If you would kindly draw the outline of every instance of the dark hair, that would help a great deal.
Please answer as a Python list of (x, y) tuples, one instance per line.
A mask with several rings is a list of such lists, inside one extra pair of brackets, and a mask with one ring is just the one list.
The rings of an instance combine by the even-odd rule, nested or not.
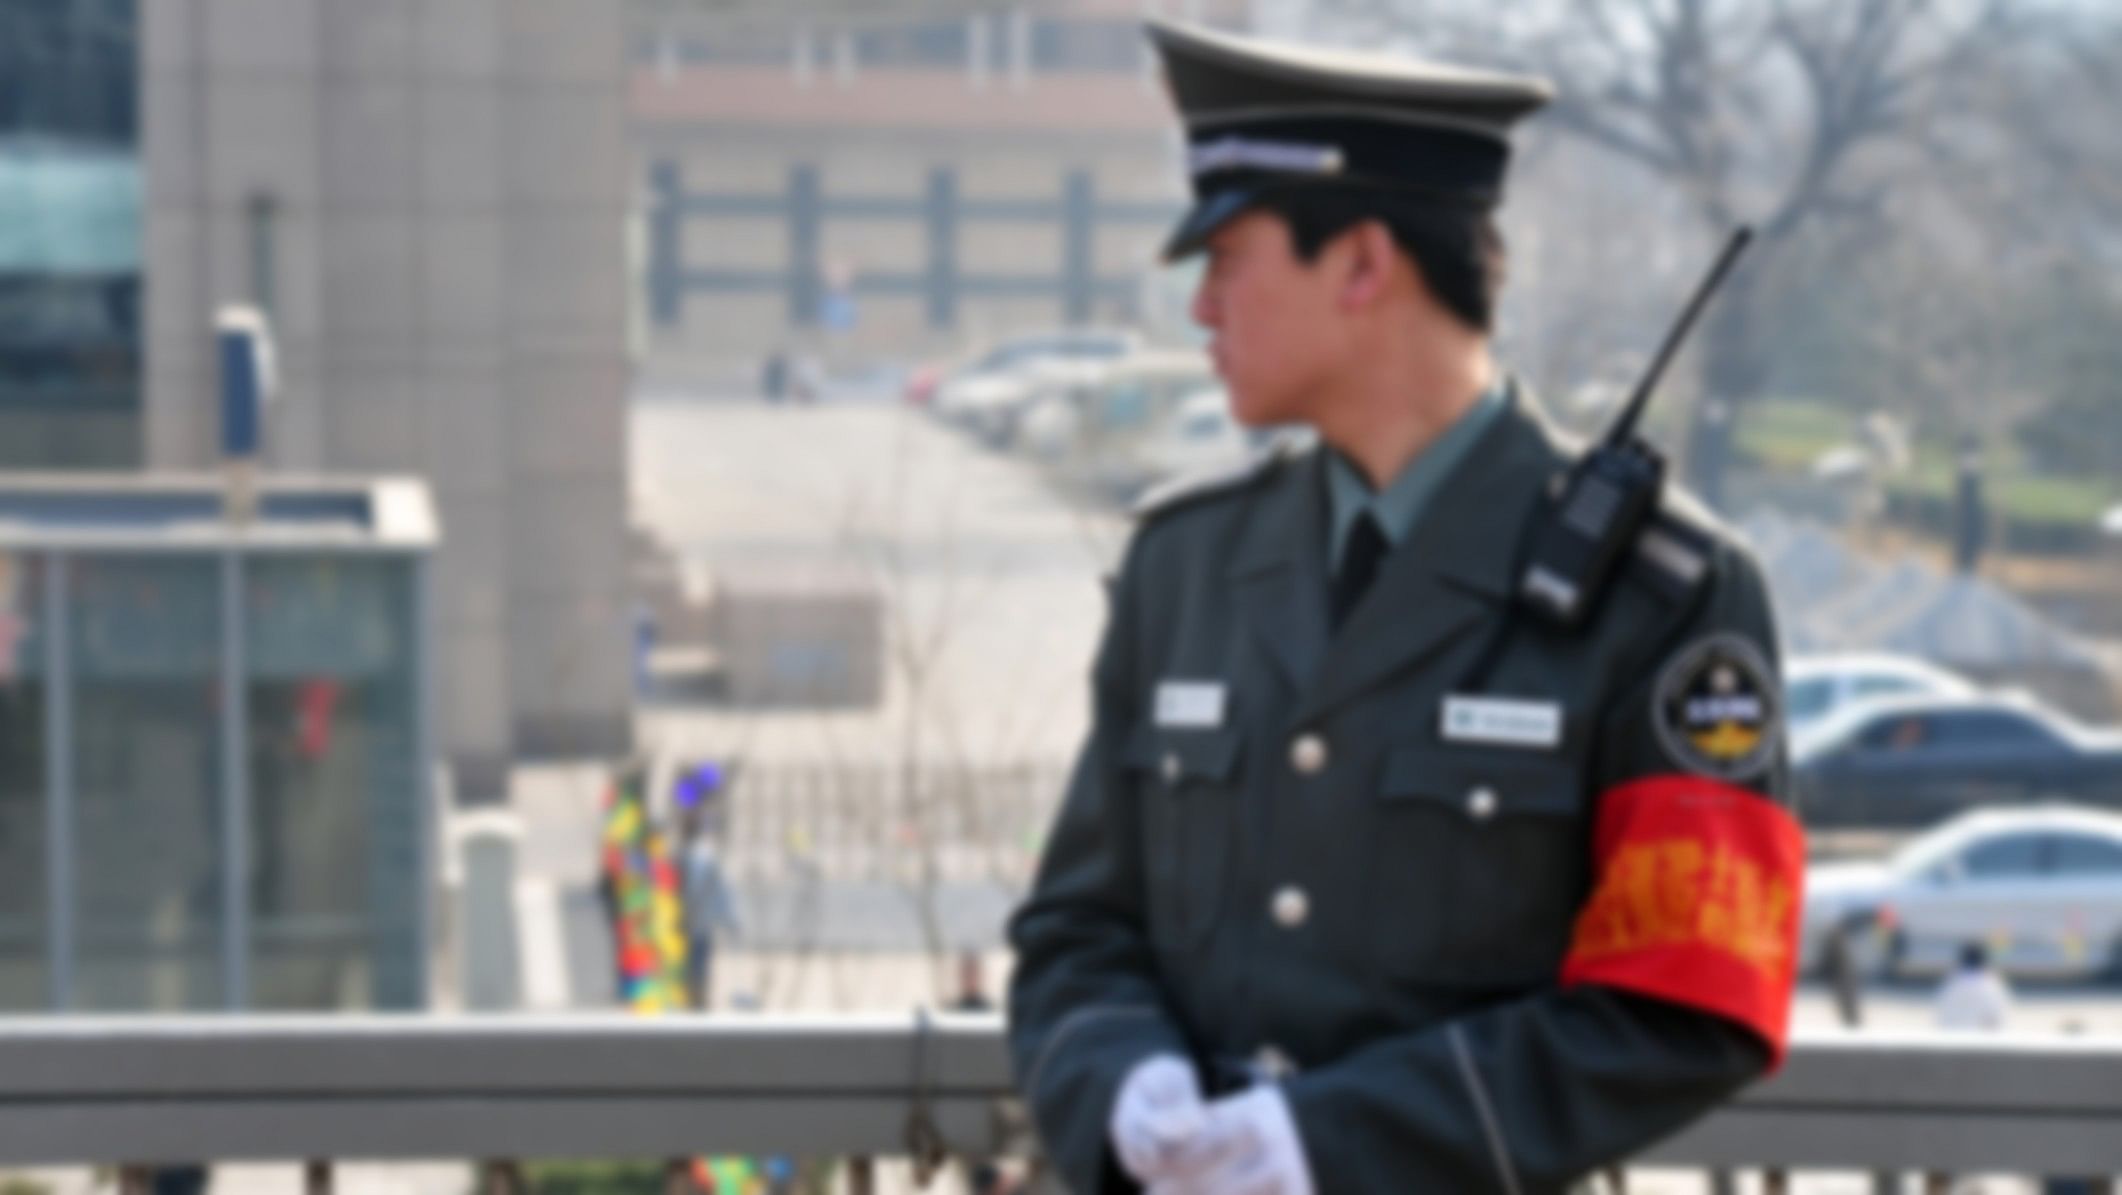
[(1988, 965), (1989, 953), (1985, 944), (1978, 941), (1971, 941), (1963, 944), (1959, 955), (1961, 967), (1965, 969), (1982, 969)]
[(1295, 253), (1303, 261), (1312, 263), (1327, 244), (1365, 220), (1379, 220), (1420, 271), (1430, 291), (1444, 307), (1477, 332), (1490, 333), (1504, 276), (1505, 250), (1502, 236), (1488, 207), (1354, 187), (1313, 187), (1273, 190), (1259, 199), (1258, 206), (1281, 217), (1289, 228)]

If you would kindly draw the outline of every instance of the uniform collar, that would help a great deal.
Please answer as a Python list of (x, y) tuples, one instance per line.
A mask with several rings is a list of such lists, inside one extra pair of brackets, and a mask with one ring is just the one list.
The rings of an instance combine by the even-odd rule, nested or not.
[(1567, 450), (1531, 394), (1512, 381), (1499, 411), (1480, 429), (1409, 531), (1406, 549), (1386, 557), (1372, 591), (1337, 638), (1329, 642), (1326, 529), (1329, 511), (1326, 450), (1314, 449), (1291, 459), (1253, 497), (1227, 571), (1242, 620), (1252, 628), (1291, 683), (1307, 692), (1306, 709), (1314, 713), (1359, 691), (1366, 683), (1446, 643), (1479, 615), (1508, 600), (1512, 588), (1513, 546), (1552, 474), (1567, 462)]
[(1357, 469), (1336, 451), (1325, 452), (1330, 526), (1328, 568), (1337, 572), (1349, 534), (1360, 514), (1370, 513), (1392, 548), (1402, 543), (1424, 514), (1437, 491), (1463, 461), (1485, 430), (1509, 407), (1507, 383), (1499, 379), (1381, 490), (1373, 492)]

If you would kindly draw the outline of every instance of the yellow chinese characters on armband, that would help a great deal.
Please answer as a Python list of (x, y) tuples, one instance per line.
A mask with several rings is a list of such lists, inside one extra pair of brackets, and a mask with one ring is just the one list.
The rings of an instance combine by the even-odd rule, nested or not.
[(1788, 813), (1757, 793), (1700, 776), (1668, 775), (1634, 781), (1603, 796), (1595, 836), (1596, 887), (1580, 915), (1561, 979), (1565, 986), (1588, 983), (1626, 989), (1724, 1016), (1755, 1032), (1780, 1062), (1786, 1047), (1802, 896), (1804, 853), (1802, 830)]

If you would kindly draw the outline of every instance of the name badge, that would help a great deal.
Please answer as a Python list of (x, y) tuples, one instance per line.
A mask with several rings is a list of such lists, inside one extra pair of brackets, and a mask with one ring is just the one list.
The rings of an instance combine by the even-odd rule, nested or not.
[(1157, 687), (1155, 707), (1155, 724), (1161, 728), (1211, 729), (1221, 726), (1225, 717), (1226, 687), (1218, 682), (1179, 681), (1167, 680)]
[(1442, 712), (1442, 736), (1444, 741), (1553, 750), (1561, 745), (1562, 734), (1562, 711), (1558, 702), (1454, 695), (1446, 697)]

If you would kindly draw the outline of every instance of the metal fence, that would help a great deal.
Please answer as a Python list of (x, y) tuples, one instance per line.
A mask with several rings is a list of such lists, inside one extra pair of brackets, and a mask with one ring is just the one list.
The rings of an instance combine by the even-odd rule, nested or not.
[[(983, 1156), (1026, 1148), (1009, 1109), (1009, 1075), (997, 1018), (468, 1018), (354, 1016), (327, 1018), (26, 1019), (0, 1022), (0, 1165), (262, 1160), (641, 1158), (717, 1153), (856, 1159), (905, 1156), (928, 1128), (951, 1153)], [(1801, 1037), (1784, 1071), (1639, 1160), (1640, 1164), (1701, 1168), (2111, 1175), (2122, 1172), (2122, 1044), (2048, 1039), (1862, 1035)], [(313, 1188), (329, 1180), (322, 1163), (311, 1166)]]
[(734, 786), (723, 830), (731, 874), (745, 880), (791, 880), (813, 869), (832, 879), (917, 882), (925, 869), (942, 882), (991, 882), (1020, 887), (1027, 882), (1067, 779), (1066, 768), (1030, 764), (1004, 767), (903, 769), (877, 765), (778, 767), (745, 771)]
[(867, 765), (841, 767), (823, 765), (747, 770), (733, 783), (722, 828), (726, 863), (751, 945), (787, 949), (858, 949), (988, 948), (998, 943), (1003, 920), (1028, 887), (1043, 839), (1066, 782), (1065, 770), (1051, 765), (906, 769)]

